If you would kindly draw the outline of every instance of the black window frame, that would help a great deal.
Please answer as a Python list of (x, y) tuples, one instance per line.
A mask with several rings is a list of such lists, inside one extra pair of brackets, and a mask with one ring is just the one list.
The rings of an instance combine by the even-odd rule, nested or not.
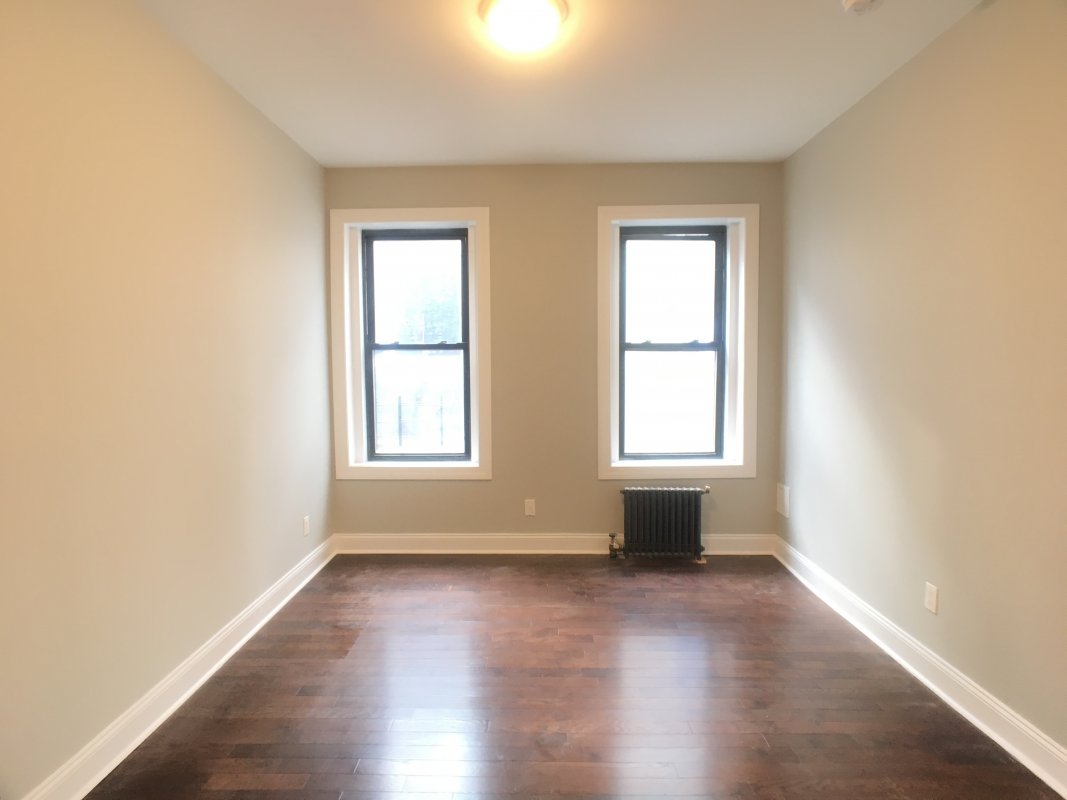
[[(470, 461), (472, 450), (471, 419), (471, 382), (469, 268), (469, 229), (465, 227), (441, 228), (364, 228), (361, 232), (364, 383), (365, 392), (366, 456), (368, 462), (457, 462)], [(374, 352), (391, 351), (434, 351), (451, 350), (463, 352), (464, 414), (464, 449), (462, 453), (378, 453), (376, 447), (374, 388)], [(443, 342), (432, 344), (377, 343), (375, 333), (373, 248), (376, 241), (415, 241), (456, 240), (461, 241), (461, 340), (457, 342)]]
[[(618, 334), (618, 399), (619, 409), (618, 432), (619, 459), (629, 461), (667, 460), (672, 461), (690, 461), (696, 459), (722, 459), (724, 450), (724, 439), (727, 365), (726, 316), (728, 225), (645, 225), (625, 225), (619, 228), (618, 250), (619, 254)], [(625, 372), (626, 353), (641, 352), (688, 352), (711, 351), (717, 353), (716, 372), (715, 449), (710, 452), (659, 453), (627, 453), (625, 443), (625, 409), (626, 405)], [(714, 264), (715, 298), (712, 304), (715, 322), (712, 342), (628, 343), (626, 336), (626, 246), (629, 241), (642, 240), (667, 240), (681, 238), (715, 241), (715, 259)]]

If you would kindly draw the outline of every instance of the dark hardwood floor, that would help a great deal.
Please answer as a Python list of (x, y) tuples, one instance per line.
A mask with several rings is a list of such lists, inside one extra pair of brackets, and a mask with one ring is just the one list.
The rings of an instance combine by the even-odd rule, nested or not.
[(770, 558), (711, 557), (705, 567), (683, 562), (612, 561), (605, 557), (346, 557), (337, 557), (169, 720), (95, 789), (92, 799), (259, 800), (394, 798), (729, 798), (733, 800), (1037, 800), (1058, 796), (833, 613)]

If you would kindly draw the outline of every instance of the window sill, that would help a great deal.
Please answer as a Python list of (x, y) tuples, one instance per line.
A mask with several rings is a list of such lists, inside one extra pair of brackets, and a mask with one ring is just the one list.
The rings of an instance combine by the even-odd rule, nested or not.
[(393, 463), (360, 463), (338, 466), (336, 478), (342, 480), (489, 480), (493, 477), (489, 466), (470, 462), (445, 463), (441, 462), (395, 462)]
[(681, 462), (672, 460), (656, 461), (615, 461), (599, 466), (599, 480), (638, 479), (687, 479), (710, 478), (720, 479), (757, 477), (755, 465), (736, 462), (725, 462), (721, 460), (694, 460)]

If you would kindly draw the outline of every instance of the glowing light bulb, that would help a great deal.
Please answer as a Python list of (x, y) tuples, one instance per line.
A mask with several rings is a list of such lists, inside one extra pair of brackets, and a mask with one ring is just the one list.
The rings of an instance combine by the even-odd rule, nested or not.
[(482, 15), (485, 21), (489, 38), (506, 51), (518, 54), (529, 54), (545, 49), (556, 40), (567, 11), (565, 0), (489, 0), (483, 4)]

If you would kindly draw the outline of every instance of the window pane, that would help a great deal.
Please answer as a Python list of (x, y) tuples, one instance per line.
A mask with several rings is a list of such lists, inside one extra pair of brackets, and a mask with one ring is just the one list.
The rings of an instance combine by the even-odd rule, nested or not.
[(633, 351), (625, 353), (624, 414), (624, 440), (625, 454), (665, 454), (710, 453), (716, 450), (717, 353), (713, 351), (665, 352)]
[(377, 454), (461, 454), (465, 452), (464, 377), (464, 357), (461, 351), (389, 351), (377, 351), (373, 354), (375, 447)]
[(373, 240), (373, 265), (375, 342), (382, 343), (418, 344), (462, 341), (462, 242), (457, 239), (442, 240)]
[(658, 240), (625, 240), (625, 338), (626, 342), (683, 343), (694, 341), (713, 342), (715, 327), (715, 242), (711, 240), (662, 239)]

